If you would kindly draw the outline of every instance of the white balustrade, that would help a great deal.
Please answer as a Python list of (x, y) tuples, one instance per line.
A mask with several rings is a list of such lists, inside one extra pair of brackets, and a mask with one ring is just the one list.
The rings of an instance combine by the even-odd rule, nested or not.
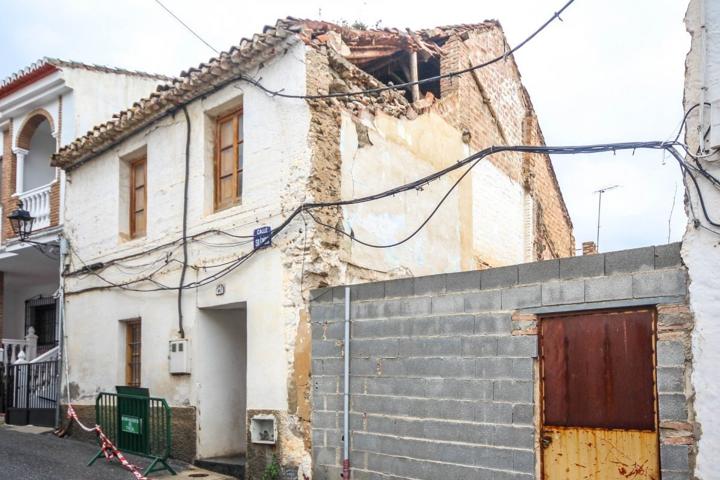
[(53, 183), (39, 187), (17, 194), (17, 198), (23, 202), (23, 207), (34, 217), (33, 230), (38, 230), (50, 226), (50, 211), (51, 207), (50, 194)]
[(21, 357), (25, 361), (31, 361), (35, 358), (37, 350), (37, 336), (33, 327), (29, 327), (27, 334), (25, 339), (0, 339), (0, 362), (6, 370), (8, 366), (16, 363)]

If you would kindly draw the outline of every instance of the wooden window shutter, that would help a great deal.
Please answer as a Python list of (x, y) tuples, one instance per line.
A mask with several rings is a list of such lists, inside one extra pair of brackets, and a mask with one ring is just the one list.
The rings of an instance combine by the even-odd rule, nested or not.
[(214, 184), (215, 190), (215, 210), (221, 210), (241, 203), (242, 194), (243, 160), (243, 109), (239, 109), (216, 119), (215, 158), (214, 164), (215, 174)]
[(147, 165), (146, 158), (144, 157), (130, 163), (130, 236), (134, 238), (146, 235), (147, 213), (147, 190), (146, 186), (147, 174)]

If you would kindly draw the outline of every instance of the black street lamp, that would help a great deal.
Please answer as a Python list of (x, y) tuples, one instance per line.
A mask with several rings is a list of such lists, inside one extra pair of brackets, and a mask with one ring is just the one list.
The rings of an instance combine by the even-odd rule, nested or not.
[(14, 234), (23, 242), (27, 240), (31, 234), (34, 221), (34, 217), (28, 211), (23, 208), (23, 203), (20, 199), (17, 204), (17, 208), (10, 213), (7, 218), (9, 219)]

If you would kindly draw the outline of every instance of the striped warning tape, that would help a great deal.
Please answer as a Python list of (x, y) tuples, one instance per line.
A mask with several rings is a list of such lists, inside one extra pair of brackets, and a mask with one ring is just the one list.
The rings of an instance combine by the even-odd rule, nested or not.
[(99, 425), (96, 425), (92, 428), (85, 425), (80, 421), (72, 405), (68, 405), (67, 415), (70, 420), (75, 422), (80, 428), (87, 432), (95, 432), (100, 440), (102, 452), (107, 461), (111, 461), (113, 457), (117, 458), (123, 467), (127, 469), (138, 480), (149, 480), (140, 471), (137, 467), (128, 461), (123, 454), (119, 451), (108, 437), (104, 433)]

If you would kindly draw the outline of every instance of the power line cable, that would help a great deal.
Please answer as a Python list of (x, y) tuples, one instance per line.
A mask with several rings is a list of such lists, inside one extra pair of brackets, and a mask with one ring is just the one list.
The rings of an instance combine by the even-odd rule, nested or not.
[(196, 32), (188, 25), (159, 0), (153, 0), (177, 21), (188, 31), (199, 40), (217, 54), (220, 54), (220, 51), (218, 50), (205, 40)]
[[(558, 154), (565, 155), (587, 153), (616, 152), (626, 150), (649, 149), (663, 149), (669, 151), (678, 162), (683, 173), (688, 175), (696, 187), (704, 216), (710, 225), (720, 227), (720, 225), (709, 216), (700, 187), (690, 168), (675, 149), (676, 142), (629, 142), (608, 144), (570, 146), (495, 146), (489, 147), (434, 173), (412, 182), (375, 194), (354, 199), (329, 202), (302, 203), (277, 227), (270, 232), (270, 240), (278, 235), (299, 215), (307, 213), (313, 217), (309, 210), (358, 204), (382, 199), (415, 189), (420, 189), (424, 186), (466, 165), (471, 165), (454, 184), (420, 227), (407, 238), (389, 245), (377, 245), (362, 241), (363, 244), (377, 248), (387, 248), (407, 241), (426, 225), (455, 187), (479, 161), (491, 155), (506, 152), (519, 152), (535, 154)], [(146, 278), (142, 278), (116, 285), (95, 272), (91, 272), (100, 277), (109, 285), (136, 291), (152, 291), (197, 288), (207, 284), (232, 272), (255, 254), (258, 250), (253, 250), (233, 260), (219, 265), (226, 267), (210, 276), (197, 281), (175, 287), (158, 286), (152, 289), (137, 289), (129, 285), (149, 280), (157, 284), (152, 278), (155, 273)], [(360, 240), (349, 235), (355, 242)], [(348, 235), (346, 232), (338, 231), (343, 234)], [(88, 287), (94, 289), (103, 287)], [(329, 228), (336, 228), (325, 224)]]

